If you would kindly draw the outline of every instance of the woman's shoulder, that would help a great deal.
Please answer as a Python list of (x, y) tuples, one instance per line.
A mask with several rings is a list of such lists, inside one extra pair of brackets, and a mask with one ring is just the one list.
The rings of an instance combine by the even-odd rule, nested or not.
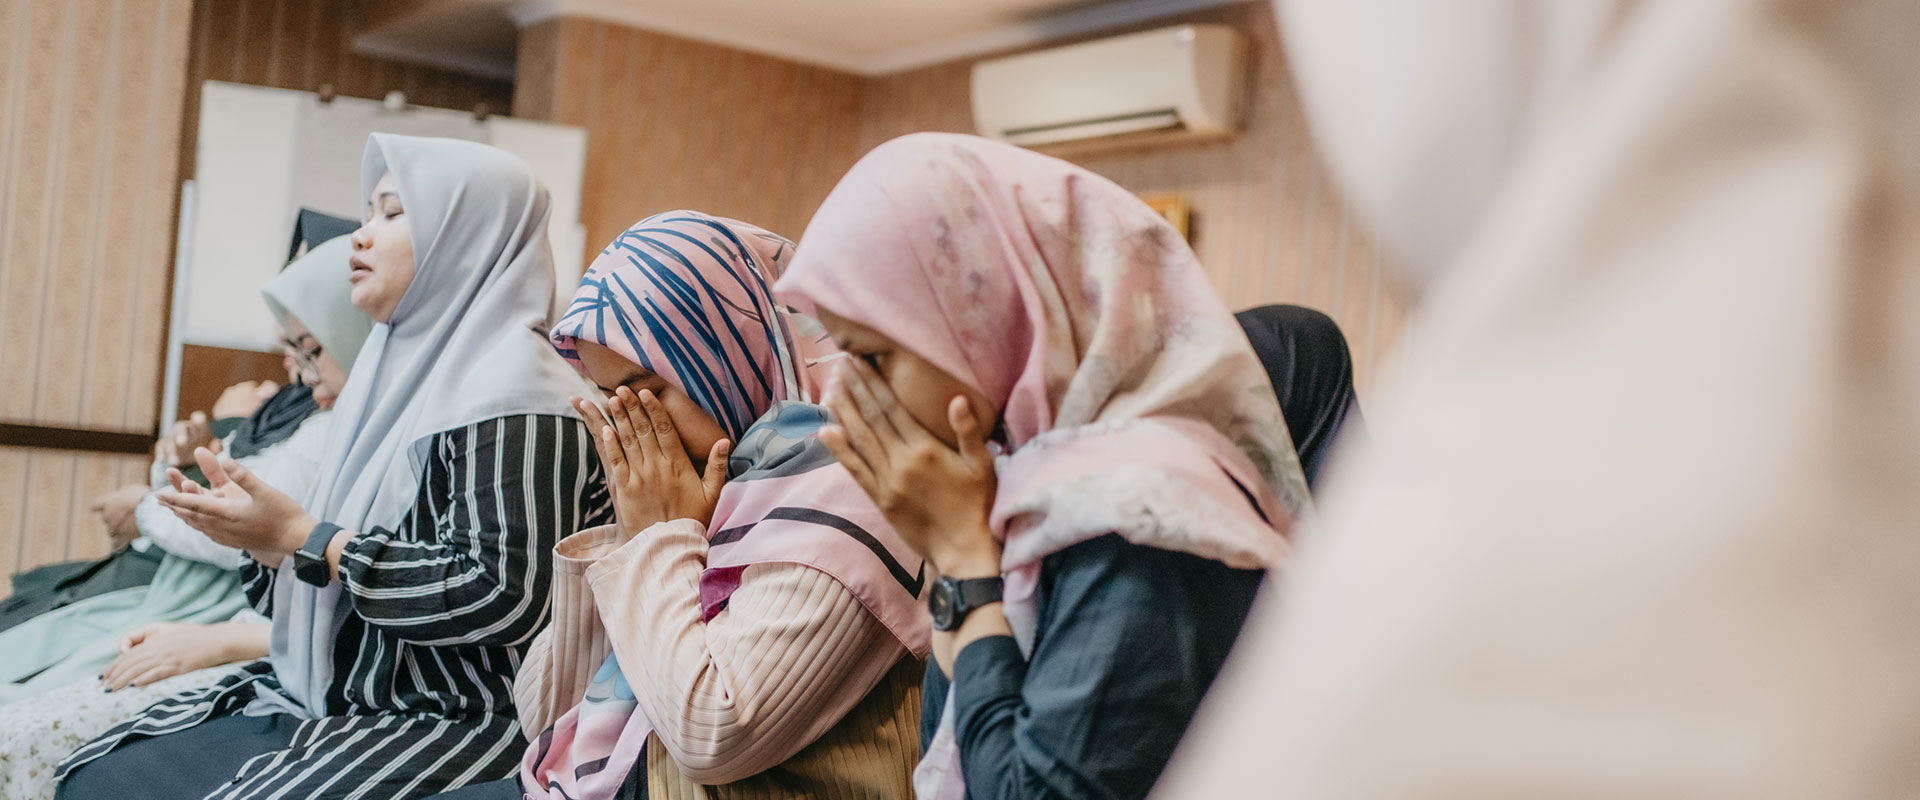
[(1264, 570), (1235, 568), (1214, 559), (1160, 547), (1133, 543), (1117, 532), (1082, 541), (1048, 556), (1042, 562), (1042, 582), (1053, 590), (1137, 593), (1153, 595), (1197, 589), (1212, 592), (1251, 595), (1264, 575)]

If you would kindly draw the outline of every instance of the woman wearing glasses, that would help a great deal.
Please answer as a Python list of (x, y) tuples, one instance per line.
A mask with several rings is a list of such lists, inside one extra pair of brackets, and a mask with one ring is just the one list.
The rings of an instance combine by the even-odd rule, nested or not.
[[(112, 592), (42, 615), (0, 635), (0, 705), (0, 792), (0, 798), (52, 798), (52, 774), (60, 759), (101, 732), (167, 695), (217, 682), (229, 670), (221, 665), (265, 657), (268, 647), (267, 626), (248, 609), (238, 576), (244, 553), (212, 542), (158, 502), (159, 492), (149, 492), (132, 513), (147, 547), (164, 553), (149, 585)], [(283, 328), (290, 380), (234, 430), (217, 440), (223, 452), (277, 483), (303, 492), (316, 477), (333, 403), (373, 323), (348, 301), (349, 242), (343, 237), (316, 247), (261, 290)], [(166, 463), (156, 468), (164, 485)]]

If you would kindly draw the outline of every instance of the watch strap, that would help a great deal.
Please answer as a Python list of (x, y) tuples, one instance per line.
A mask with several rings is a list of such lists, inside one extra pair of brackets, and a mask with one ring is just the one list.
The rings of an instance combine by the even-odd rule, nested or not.
[(331, 582), (331, 568), (326, 558), (326, 551), (335, 536), (342, 528), (335, 524), (323, 521), (315, 525), (301, 548), (293, 554), (295, 565), (295, 578), (315, 586), (324, 587)]
[(335, 534), (344, 529), (339, 526), (329, 522), (322, 521), (315, 525), (302, 546), (299, 552), (314, 558), (324, 559), (326, 550), (330, 545)]
[(1000, 576), (969, 579), (955, 579), (956, 596), (956, 604), (963, 615), (982, 606), (1001, 601), (1004, 593), (1004, 579)]

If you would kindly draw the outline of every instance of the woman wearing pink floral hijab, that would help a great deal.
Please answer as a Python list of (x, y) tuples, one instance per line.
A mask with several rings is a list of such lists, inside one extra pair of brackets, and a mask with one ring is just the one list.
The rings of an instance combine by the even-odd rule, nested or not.
[(1180, 236), (1140, 201), (1110, 181), (1061, 161), (976, 137), (919, 133), (880, 146), (854, 167), (819, 210), (776, 293), (817, 316), (842, 349), (859, 358), (844, 363), (827, 401), (840, 423), (821, 435), (902, 536), (942, 574), (930, 596), (938, 669), (929, 669), (922, 730), (928, 747), (914, 781), (920, 798), (1141, 797), (1150, 789), (1234, 639), (1264, 571), (1288, 552), (1283, 535), (1305, 502), (1305, 487), (1266, 374)]

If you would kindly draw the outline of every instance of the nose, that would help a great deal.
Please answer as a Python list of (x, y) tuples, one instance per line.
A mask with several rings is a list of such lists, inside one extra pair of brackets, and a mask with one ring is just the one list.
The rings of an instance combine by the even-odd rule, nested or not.
[(354, 251), (360, 251), (370, 249), (372, 236), (367, 224), (365, 224), (355, 229), (350, 236), (350, 243)]

